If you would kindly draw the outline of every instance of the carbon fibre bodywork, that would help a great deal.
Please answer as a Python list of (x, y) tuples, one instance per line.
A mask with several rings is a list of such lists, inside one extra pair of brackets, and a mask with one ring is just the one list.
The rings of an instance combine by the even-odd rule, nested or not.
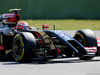
[(83, 55), (87, 53), (87, 51), (84, 46), (80, 44), (80, 43), (70, 36), (62, 31), (58, 30), (55, 30), (51, 31), (45, 31), (45, 33), (46, 33), (50, 36), (54, 36), (55, 37), (59, 40), (70, 49), (78, 55), (83, 54)]
[[(65, 54), (67, 56), (73, 56), (73, 52), (74, 54), (74, 56), (81, 56), (87, 54), (87, 51), (83, 45), (82, 45), (76, 40), (72, 37), (62, 31), (58, 30), (47, 30), (41, 31), (38, 30), (34, 31), (28, 31), (26, 32), (31, 32), (35, 37), (35, 38), (38, 43), (38, 49), (41, 48), (46, 47), (47, 48), (48, 47), (51, 51), (54, 50), (60, 49), (61, 53), (61, 54)], [(69, 54), (67, 54), (68, 51)]]
[[(67, 57), (77, 56), (79, 57), (87, 55), (93, 57), (95, 56), (95, 53), (93, 54), (88, 55), (88, 53), (85, 47), (75, 39), (62, 31), (58, 30), (22, 30), (21, 32), (25, 32), (32, 33), (32, 34), (35, 38), (36, 42), (36, 49), (33, 49), (31, 56), (32, 55), (31, 59), (32, 58), (41, 58), (39, 57), (48, 58), (57, 58), (58, 55), (62, 56), (62, 58), (64, 54), (66, 58)], [(15, 36), (20, 33), (20, 31), (19, 31), (15, 29), (12, 28), (14, 27), (9, 27), (3, 26), (5, 27), (1, 27), (0, 30), (0, 55), (4, 55), (3, 56), (8, 54), (8, 53), (12, 51), (12, 43)]]

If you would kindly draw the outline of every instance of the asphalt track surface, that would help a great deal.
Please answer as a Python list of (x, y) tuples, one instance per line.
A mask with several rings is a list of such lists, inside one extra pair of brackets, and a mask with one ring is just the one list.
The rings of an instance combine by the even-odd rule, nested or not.
[[(29, 63), (19, 63), (15, 61), (0, 61), (0, 75), (100, 75), (100, 58), (99, 56), (97, 57), (92, 58), (94, 59), (88, 60), (79, 60), (79, 58), (78, 57), (70, 58), (66, 58), (54, 59), (47, 61), (36, 61), (36, 60)], [(67, 31), (63, 31), (66, 32), (72, 36), (73, 36), (76, 30), (70, 31), (71, 30)], [(95, 33), (97, 37), (100, 37), (100, 34), (99, 33), (100, 31), (97, 31), (95, 29), (94, 33)]]

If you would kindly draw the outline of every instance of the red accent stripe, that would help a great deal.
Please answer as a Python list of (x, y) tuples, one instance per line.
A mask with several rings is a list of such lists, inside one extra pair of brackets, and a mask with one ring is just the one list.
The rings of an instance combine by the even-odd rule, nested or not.
[(0, 45), (0, 51), (4, 51), (4, 46), (2, 45)]
[(86, 47), (84, 48), (88, 51), (86, 52), (91, 52), (96, 53), (97, 51), (97, 47)]
[[(35, 32), (38, 38), (42, 37), (36, 32)], [(42, 44), (43, 44), (43, 41), (41, 40), (38, 41)]]
[(100, 46), (100, 37), (97, 37), (97, 41), (99, 48)]
[(100, 40), (100, 37), (97, 37), (97, 40)]

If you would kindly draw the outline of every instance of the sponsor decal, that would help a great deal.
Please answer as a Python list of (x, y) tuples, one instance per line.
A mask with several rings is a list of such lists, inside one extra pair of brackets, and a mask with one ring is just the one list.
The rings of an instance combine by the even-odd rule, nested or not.
[(60, 36), (67, 36), (64, 34), (60, 34)]
[(15, 16), (15, 14), (5, 14), (5, 17), (8, 17), (6, 18), (10, 17), (11, 18)]
[(0, 51), (4, 51), (4, 46), (2, 45), (0, 45)]
[(86, 52), (90, 52), (91, 54), (91, 52), (96, 53), (97, 51), (97, 47), (86, 47), (84, 48), (88, 51)]

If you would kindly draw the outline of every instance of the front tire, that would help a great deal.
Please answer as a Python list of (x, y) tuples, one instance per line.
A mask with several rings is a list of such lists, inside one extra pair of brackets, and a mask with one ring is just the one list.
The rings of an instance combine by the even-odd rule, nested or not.
[(32, 33), (26, 32), (22, 32), (18, 34), (14, 37), (12, 45), (12, 52), (15, 60), (19, 62), (28, 62), (31, 57), (32, 48), (33, 49), (37, 48), (36, 47), (36, 42), (35, 38)]
[[(97, 40), (95, 35), (92, 30), (88, 29), (82, 29), (84, 30), (79, 30), (75, 33), (74, 38), (79, 42), (85, 47), (97, 47)], [(95, 56), (83, 56), (79, 57), (81, 60), (84, 60), (93, 58)]]

